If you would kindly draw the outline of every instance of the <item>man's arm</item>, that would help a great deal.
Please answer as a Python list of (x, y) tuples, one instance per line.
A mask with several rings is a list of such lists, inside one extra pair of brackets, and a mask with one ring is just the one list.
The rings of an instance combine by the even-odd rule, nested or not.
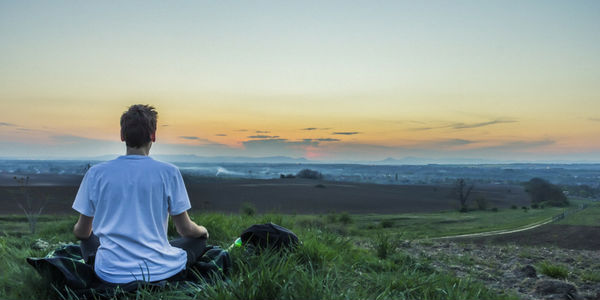
[(191, 220), (188, 215), (186, 211), (178, 215), (172, 216), (173, 221), (177, 231), (182, 237), (199, 238), (203, 237), (208, 238), (209, 235), (205, 227), (198, 225)]
[(78, 222), (74, 225), (73, 232), (76, 238), (81, 240), (89, 238), (91, 234), (92, 230), (92, 225), (93, 217), (86, 216), (82, 214), (81, 213)]

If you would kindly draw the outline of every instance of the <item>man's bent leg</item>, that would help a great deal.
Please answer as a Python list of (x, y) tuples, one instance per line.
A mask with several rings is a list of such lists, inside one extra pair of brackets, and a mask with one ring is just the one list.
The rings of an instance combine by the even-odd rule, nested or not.
[(100, 244), (99, 238), (92, 232), (89, 238), (87, 239), (82, 239), (80, 245), (84, 261), (89, 264), (93, 264), (93, 260), (95, 257), (96, 252)]
[(170, 243), (172, 246), (180, 248), (186, 251), (187, 255), (187, 265), (189, 266), (195, 263), (198, 258), (205, 252), (206, 244), (206, 238), (196, 238), (183, 237), (170, 241)]

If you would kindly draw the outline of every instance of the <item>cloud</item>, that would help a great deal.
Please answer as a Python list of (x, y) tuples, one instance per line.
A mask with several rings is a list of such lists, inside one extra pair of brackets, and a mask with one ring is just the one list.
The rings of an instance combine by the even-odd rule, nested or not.
[(221, 146), (224, 145), (210, 140), (208, 139), (202, 138), (195, 136), (179, 136), (179, 138), (189, 140), (197, 141), (201, 143), (203, 145), (214, 145)]
[(255, 131), (255, 133), (270, 133), (270, 131), (264, 131), (259, 130)]
[(320, 138), (315, 140), (318, 140), (316, 141), (325, 142), (335, 142), (340, 141), (340, 139), (330, 138)]
[(458, 130), (476, 128), (494, 125), (496, 124), (513, 123), (518, 122), (514, 120), (509, 120), (495, 119), (497, 120), (485, 121), (487, 122), (469, 123), (457, 122), (439, 126), (428, 126), (413, 128), (408, 129), (414, 131), (422, 131), (447, 128)]
[(161, 127), (167, 127), (170, 125), (166, 124), (162, 124), (164, 125), (161, 125)]
[(493, 125), (498, 124), (509, 123), (513, 123), (517, 121), (511, 120), (492, 120), (492, 121), (476, 123), (469, 123), (471, 124), (465, 123), (455, 123), (448, 127), (450, 127), (454, 129), (464, 129), (475, 128)]
[(598, 122), (600, 122), (600, 118), (590, 118), (587, 120)]
[(249, 130), (245, 129), (238, 129), (233, 131), (242, 132), (246, 132)]
[(309, 131), (320, 130), (328, 130), (332, 128), (321, 128), (313, 127), (309, 127), (307, 128), (302, 128), (301, 130)]
[(278, 136), (261, 135), (255, 135), (251, 136), (248, 136), (248, 138), (257, 139), (275, 139), (280, 137)]
[(439, 148), (450, 147), (463, 146), (475, 143), (477, 143), (478, 142), (469, 140), (461, 139), (446, 139), (444, 140), (435, 140), (419, 144), (420, 147), (433, 148)]
[(4, 126), (7, 127), (13, 127), (17, 126), (16, 124), (4, 122), (0, 122), (0, 127)]
[(320, 142), (308, 139), (297, 141), (289, 141), (288, 139), (280, 138), (273, 139), (264, 139), (250, 140), (242, 142), (245, 149), (244, 154), (249, 155), (275, 155), (298, 156), (304, 156), (308, 147), (317, 147)]
[(222, 136), (220, 137), (224, 136), (227, 136), (227, 134), (223, 134), (221, 133), (219, 134), (215, 134), (215, 136)]
[(361, 133), (359, 132), (333, 132), (334, 135), (355, 135)]

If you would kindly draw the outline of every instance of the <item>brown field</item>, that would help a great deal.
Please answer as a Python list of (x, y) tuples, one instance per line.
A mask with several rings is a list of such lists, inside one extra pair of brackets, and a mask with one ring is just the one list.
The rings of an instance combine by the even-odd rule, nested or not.
[(533, 246), (554, 246), (567, 249), (590, 250), (600, 250), (600, 227), (596, 226), (587, 226), (567, 225), (549, 224), (530, 230), (501, 235), (473, 238), (458, 239), (456, 240), (471, 242), (477, 244), (511, 244)]
[[(348, 183), (301, 179), (273, 179), (269, 180), (251, 179), (228, 179), (184, 176), (194, 211), (200, 210), (237, 213), (244, 202), (252, 203), (259, 212), (299, 213), (304, 214), (338, 212), (361, 213), (389, 213), (432, 212), (455, 209), (458, 205), (457, 200), (452, 198), (452, 186), (414, 185), (386, 185), (359, 183)], [(55, 214), (72, 214), (71, 205), (82, 177), (57, 175), (33, 175), (29, 189), (36, 206), (46, 198), (47, 203), (44, 213)], [(529, 197), (520, 186), (491, 185), (476, 185), (471, 198), (482, 196), (488, 201), (488, 206), (502, 208), (514, 205), (520, 206), (529, 204)], [(17, 204), (23, 197), (11, 176), (0, 176), (0, 214), (22, 213)]]

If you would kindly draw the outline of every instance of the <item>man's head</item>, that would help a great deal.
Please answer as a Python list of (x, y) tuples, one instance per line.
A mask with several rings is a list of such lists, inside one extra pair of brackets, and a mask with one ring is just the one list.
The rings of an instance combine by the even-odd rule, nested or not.
[(121, 130), (121, 140), (126, 142), (127, 147), (134, 148), (140, 148), (146, 146), (151, 142), (155, 142), (155, 135), (157, 124), (157, 113), (154, 107), (147, 105), (137, 104), (129, 107), (128, 110), (123, 113), (120, 120)]

